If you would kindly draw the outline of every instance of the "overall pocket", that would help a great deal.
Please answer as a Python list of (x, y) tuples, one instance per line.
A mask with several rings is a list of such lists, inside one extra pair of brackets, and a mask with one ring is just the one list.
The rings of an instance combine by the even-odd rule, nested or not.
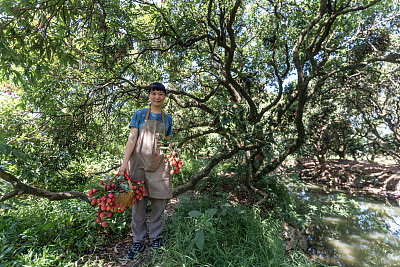
[(146, 171), (146, 176), (149, 195), (152, 198), (163, 199), (167, 199), (172, 197), (172, 183), (169, 164), (166, 162), (162, 161), (158, 168), (153, 172)]
[(144, 168), (145, 171), (152, 172), (156, 171), (164, 157), (164, 155), (160, 149), (158, 144), (159, 138), (159, 133), (155, 133), (154, 139), (153, 139), (151, 147), (151, 153), (142, 154), (142, 161)]

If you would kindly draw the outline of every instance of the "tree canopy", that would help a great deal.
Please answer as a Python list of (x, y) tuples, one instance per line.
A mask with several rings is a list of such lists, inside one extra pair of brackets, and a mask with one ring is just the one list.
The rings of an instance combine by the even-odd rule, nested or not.
[[(47, 183), (67, 170), (74, 181), (85, 180), (72, 175), (79, 165), (71, 166), (71, 161), (92, 153), (107, 153), (122, 157), (121, 145), (125, 144), (126, 128), (134, 109), (147, 105), (146, 87), (156, 80), (167, 85), (169, 98), (164, 109), (173, 117), (175, 139), (180, 147), (187, 149), (188, 156), (207, 156), (203, 167), (174, 190), (175, 196), (192, 188), (216, 166), (227, 159), (245, 167), (244, 183), (261, 195), (260, 204), (268, 198), (261, 188), (255, 188), (255, 182), (278, 166), (289, 156), (297, 152), (317, 127), (332, 122), (333, 132), (344, 125), (340, 120), (346, 116), (346, 134), (363, 136), (366, 127), (370, 129), (368, 137), (376, 143), (393, 151), (392, 156), (398, 156), (399, 141), (398, 66), (400, 62), (399, 45), (399, 9), (395, 2), (386, 0), (254, 1), (238, 0), (166, 1), (13, 1), (1, 1), (0, 36), (0, 70), (4, 82), (17, 89), (18, 99), (9, 100), (1, 112), (7, 117), (0, 129), (0, 148), (3, 165), (0, 176), (14, 187), (1, 197), (0, 202), (21, 193), (35, 194), (55, 199), (86, 196), (78, 192), (69, 192), (58, 198), (54, 194), (36, 189), (28, 184), (41, 178)], [(378, 130), (385, 124), (393, 134), (383, 136)]]

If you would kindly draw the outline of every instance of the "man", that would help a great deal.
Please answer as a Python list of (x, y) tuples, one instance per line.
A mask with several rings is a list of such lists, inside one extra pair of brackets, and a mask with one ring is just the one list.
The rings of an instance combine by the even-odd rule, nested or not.
[(162, 233), (164, 221), (164, 212), (166, 200), (172, 197), (172, 192), (170, 168), (168, 162), (163, 160), (164, 154), (158, 147), (158, 140), (165, 137), (169, 141), (172, 134), (172, 118), (168, 115), (162, 112), (162, 106), (166, 97), (166, 91), (164, 85), (160, 83), (152, 83), (148, 93), (151, 104), (150, 108), (141, 109), (136, 111), (133, 116), (130, 125), (130, 132), (125, 149), (123, 162), (118, 171), (120, 176), (128, 172), (132, 180), (145, 181), (146, 195), (141, 201), (137, 201), (133, 204), (132, 211), (132, 221), (131, 226), (133, 234), (133, 246), (128, 252), (128, 257), (131, 259), (138, 257), (145, 248), (144, 242), (147, 229), (146, 220), (146, 207), (149, 200), (151, 201), (152, 208), (149, 225), (149, 238), (152, 249), (156, 250), (162, 246)]

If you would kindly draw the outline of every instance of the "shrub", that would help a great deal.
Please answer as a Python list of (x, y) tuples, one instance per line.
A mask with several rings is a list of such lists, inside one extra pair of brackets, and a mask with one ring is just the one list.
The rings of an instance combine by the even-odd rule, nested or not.
[[(103, 250), (109, 242), (116, 238), (126, 234), (130, 228), (129, 220), (130, 212), (123, 213), (124, 218), (115, 218), (115, 220), (108, 228), (106, 233), (93, 219), (93, 214), (96, 212), (90, 204), (77, 200), (68, 200), (56, 202), (51, 202), (47, 200), (34, 197), (27, 197), (12, 205), (3, 205), (2, 207), (7, 209), (0, 210), (0, 258), (1, 266), (54, 266), (56, 265), (67, 266), (77, 261), (84, 255), (89, 255), (84, 261), (87, 265), (85, 266), (91, 266), (90, 254)], [(95, 261), (92, 266), (100, 266)]]
[(176, 209), (176, 213), (167, 225), (167, 239), (165, 259), (162, 263), (166, 266), (283, 266), (293, 266), (306, 264), (304, 260), (296, 264), (286, 256), (280, 231), (282, 222), (271, 218), (262, 218), (257, 208), (251, 209), (241, 205), (233, 205), (222, 199), (210, 199), (207, 194), (197, 198), (181, 199), (181, 203)]

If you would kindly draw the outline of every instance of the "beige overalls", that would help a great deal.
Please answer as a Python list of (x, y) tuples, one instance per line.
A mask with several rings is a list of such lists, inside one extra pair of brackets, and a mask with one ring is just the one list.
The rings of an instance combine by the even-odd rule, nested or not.
[(141, 201), (136, 201), (132, 208), (132, 221), (131, 226), (134, 237), (134, 242), (144, 242), (146, 231), (146, 208), (149, 198), (152, 204), (152, 210), (150, 218), (149, 231), (149, 240), (163, 238), (161, 236), (164, 220), (164, 211), (166, 200), (172, 197), (172, 181), (168, 162), (163, 160), (164, 154), (158, 147), (158, 141), (166, 133), (165, 128), (164, 115), (162, 111), (162, 122), (154, 120), (148, 120), (150, 109), (149, 108), (142, 126), (136, 143), (135, 148), (130, 157), (130, 170), (129, 175), (132, 180), (145, 181), (146, 195)]

